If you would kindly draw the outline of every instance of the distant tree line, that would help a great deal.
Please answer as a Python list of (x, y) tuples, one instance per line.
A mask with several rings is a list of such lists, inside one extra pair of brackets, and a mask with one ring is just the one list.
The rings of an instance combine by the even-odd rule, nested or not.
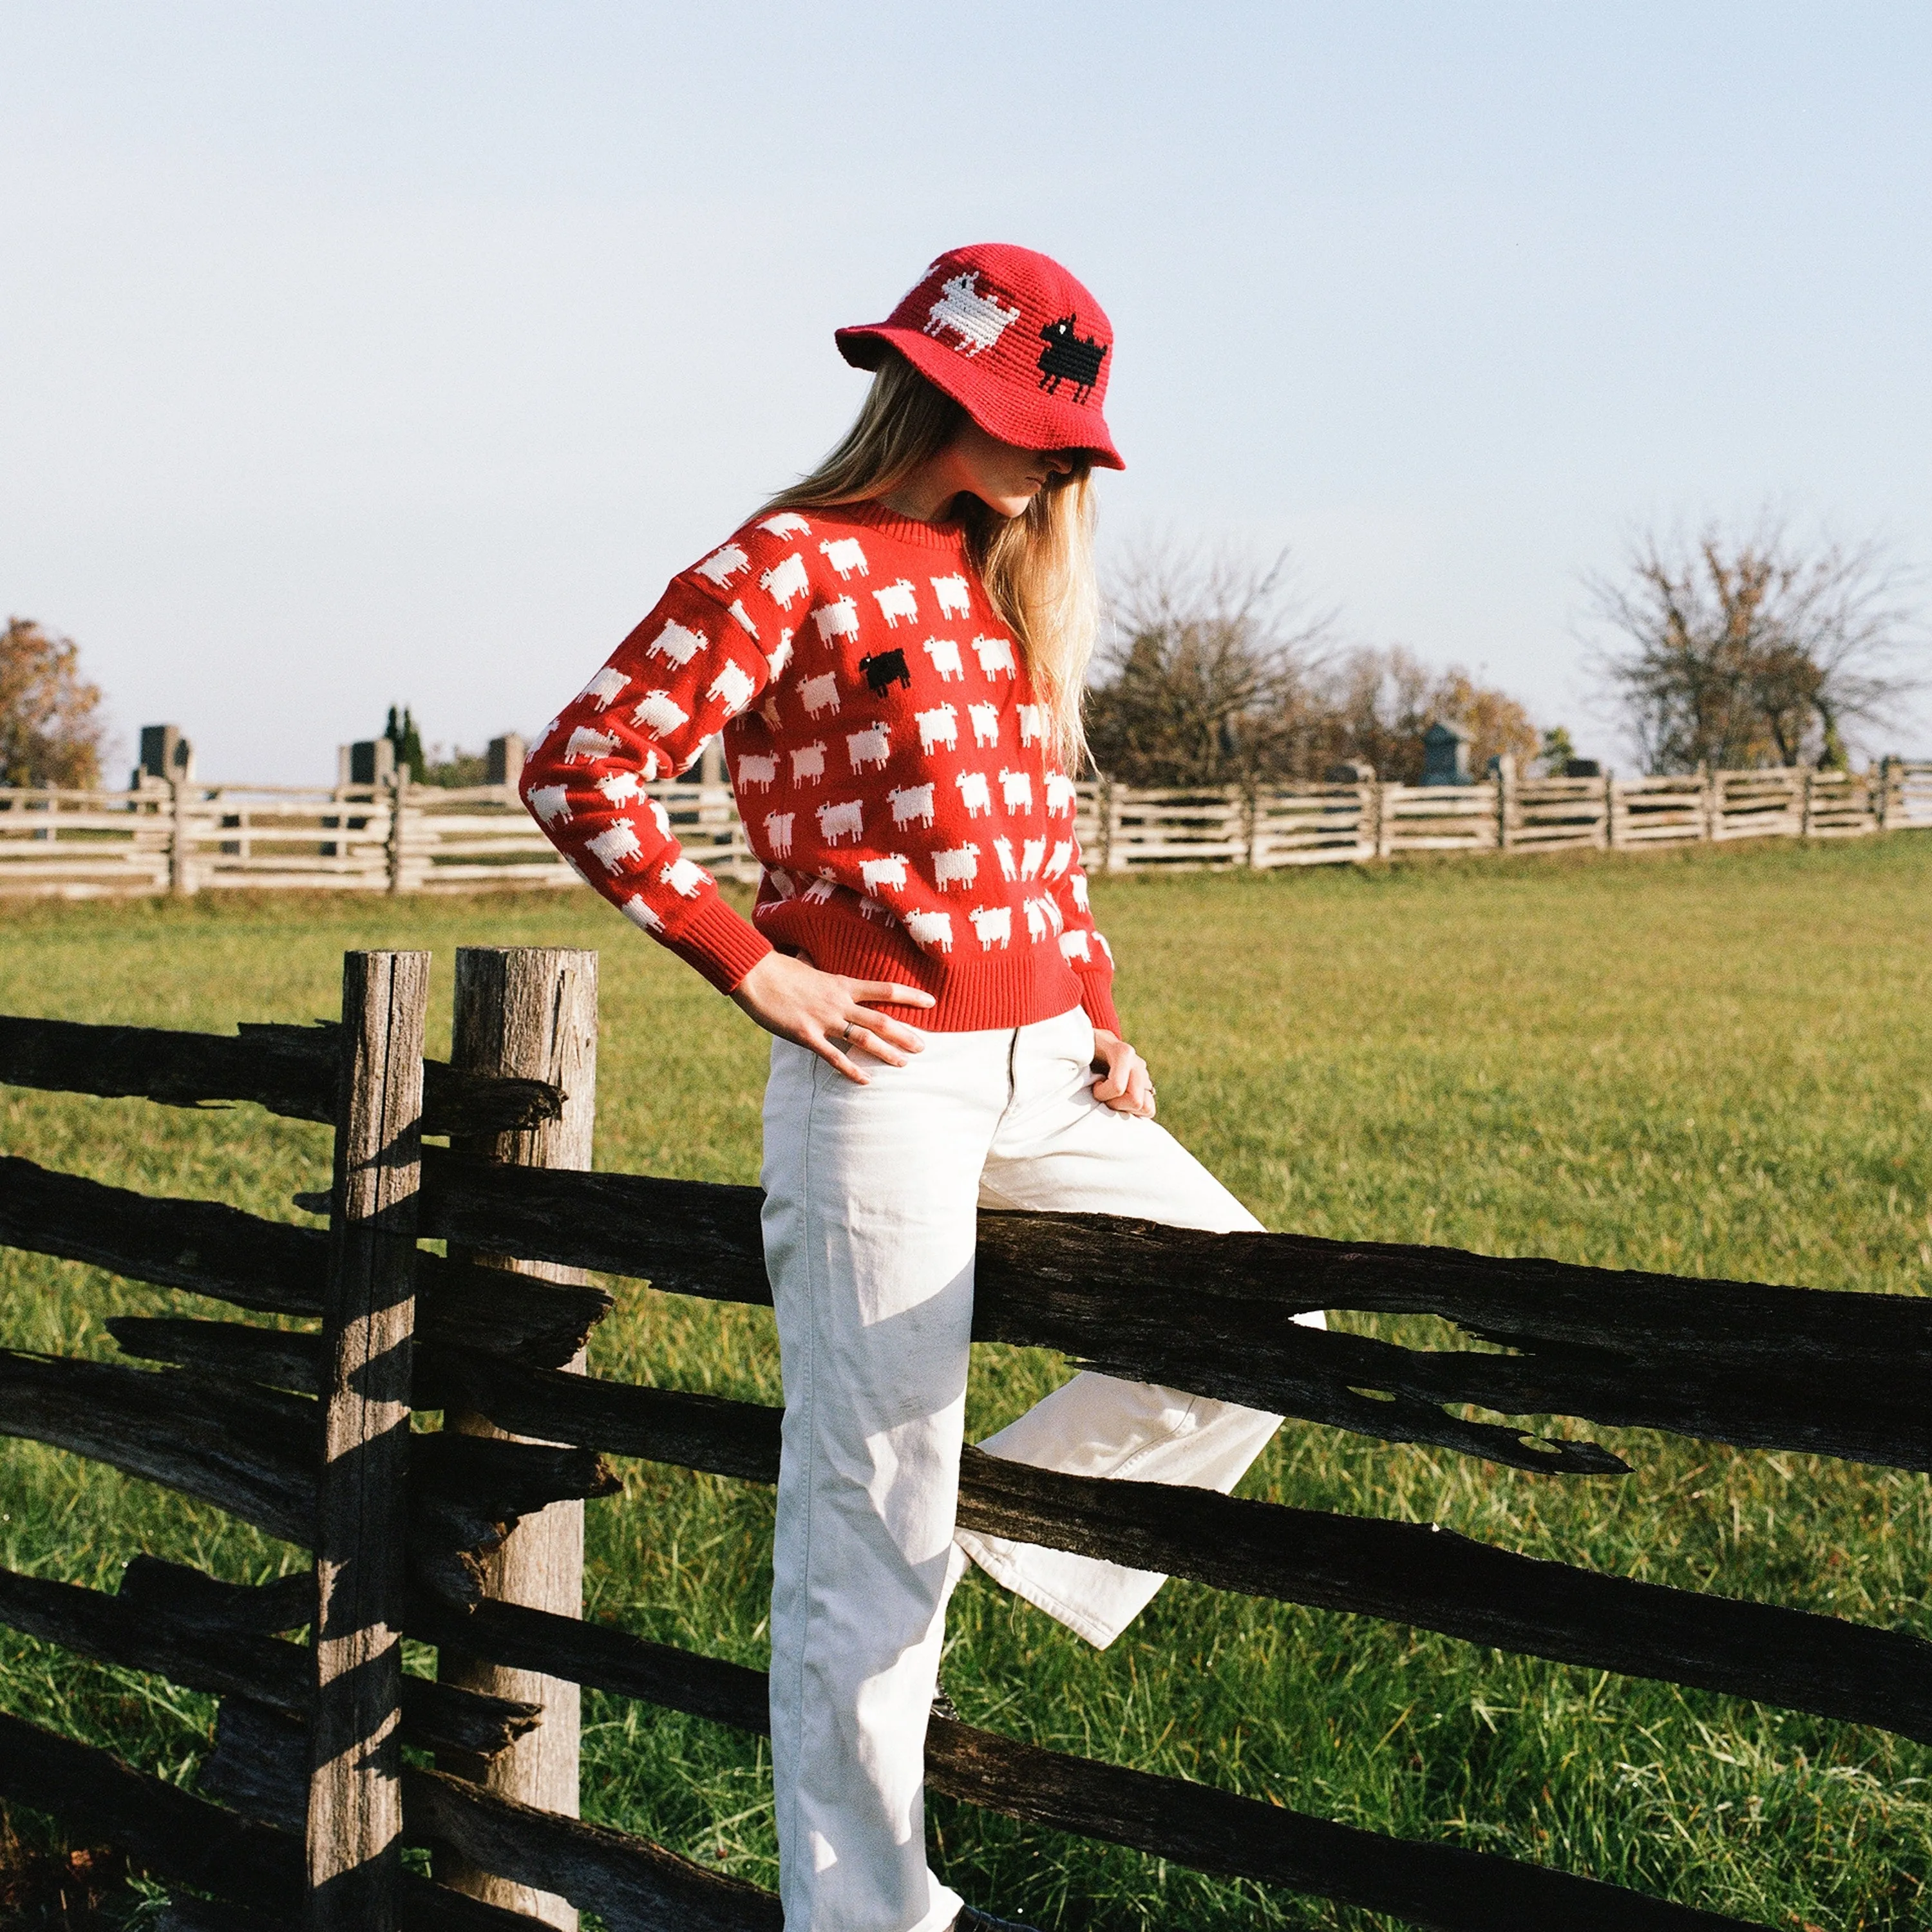
[(101, 692), (80, 674), (78, 648), (72, 640), (49, 632), (33, 620), (14, 616), (0, 635), (0, 786), (91, 789), (100, 784), (106, 735)]
[(412, 782), (455, 789), (488, 783), (488, 757), (484, 752), (467, 752), (458, 747), (434, 746), (434, 753), (427, 753), (411, 708), (390, 706), (383, 735), (394, 748), (396, 770), (409, 772)]
[[(1522, 703), (1457, 665), (1433, 669), (1406, 647), (1342, 644), (1333, 614), (1312, 614), (1293, 592), (1284, 555), (1265, 569), (1233, 559), (1149, 549), (1130, 559), (1109, 589), (1107, 638), (1087, 695), (1090, 746), (1099, 770), (1127, 784), (1156, 788), (1319, 782), (1340, 765), (1366, 765), (1383, 779), (1412, 784), (1422, 776), (1424, 731), (1438, 720), (1467, 731), (1474, 774), (1502, 755), (1559, 774), (1576, 755), (1569, 732), (1559, 724), (1539, 733)], [(1799, 540), (1783, 524), (1767, 520), (1742, 537), (1712, 525), (1693, 539), (1640, 535), (1618, 571), (1585, 578), (1598, 686), (1647, 771), (1660, 773), (1780, 765), (1844, 768), (1852, 742), (1896, 727), (1904, 698), (1924, 686), (1928, 632), (1912, 598), (1917, 583), (1882, 544)], [(82, 676), (74, 641), (16, 616), (0, 634), (0, 786), (92, 788), (100, 784), (107, 740), (100, 689)], [(410, 707), (390, 706), (383, 734), (416, 782), (458, 788), (488, 782), (485, 754), (425, 745)]]
[(1888, 727), (1904, 696), (1923, 681), (1909, 667), (1925, 638), (1909, 598), (1912, 579), (1880, 543), (1801, 542), (1782, 524), (1768, 521), (1742, 538), (1712, 526), (1693, 540), (1642, 535), (1632, 545), (1620, 574), (1587, 578), (1592, 615), (1612, 641), (1598, 647), (1598, 674), (1649, 771), (1661, 773), (1778, 765), (1845, 768), (1848, 729)]
[(1108, 638), (1088, 703), (1089, 740), (1097, 767), (1124, 783), (1154, 788), (1321, 780), (1340, 763), (1367, 764), (1382, 778), (1413, 784), (1423, 775), (1423, 732), (1438, 718), (1469, 732), (1472, 768), (1480, 773), (1492, 758), (1508, 754), (1526, 768), (1544, 742), (1522, 704), (1504, 692), (1480, 684), (1462, 667), (1432, 669), (1404, 646), (1336, 648), (1332, 616), (1310, 614), (1289, 591), (1283, 559), (1262, 570), (1235, 561), (1155, 551), (1132, 559), (1115, 580), (1108, 602)]
[[(1433, 669), (1404, 646), (1338, 646), (1333, 616), (1312, 614), (1289, 592), (1282, 557), (1264, 570), (1232, 560), (1148, 550), (1130, 559), (1111, 586), (1108, 635), (1088, 696), (1089, 742), (1098, 769), (1126, 783), (1155, 788), (1319, 780), (1342, 764), (1367, 764), (1382, 778), (1413, 784), (1422, 776), (1424, 731), (1438, 720), (1468, 731), (1473, 773), (1507, 754), (1521, 770), (1562, 775), (1576, 756), (1569, 730), (1558, 724), (1539, 733), (1522, 703), (1457, 665)], [(1844, 769), (1851, 737), (1894, 728), (1904, 698), (1924, 684), (1925, 631), (1910, 598), (1914, 581), (1882, 544), (1801, 540), (1768, 521), (1742, 537), (1714, 526), (1690, 542), (1640, 536), (1617, 572), (1586, 577), (1598, 689), (1648, 772), (1800, 765)]]

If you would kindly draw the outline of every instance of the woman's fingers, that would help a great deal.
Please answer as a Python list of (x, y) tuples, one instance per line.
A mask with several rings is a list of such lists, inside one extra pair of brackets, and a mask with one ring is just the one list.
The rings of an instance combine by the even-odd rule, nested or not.
[(1144, 1063), (1131, 1046), (1110, 1037), (1097, 1042), (1106, 1068), (1091, 1084), (1096, 1099), (1117, 1110), (1151, 1118), (1155, 1109), (1153, 1085)]
[(826, 1036), (816, 1042), (806, 1042), (837, 1071), (855, 1084), (869, 1084), (868, 1078), (838, 1046), (831, 1037)]
[(866, 1007), (854, 1007), (845, 1017), (856, 1030), (862, 1028), (876, 1038), (887, 1042), (904, 1054), (916, 1054), (923, 1050), (923, 1043), (917, 1033), (903, 1023), (886, 1018)]
[(862, 1009), (849, 1019), (847, 1027), (836, 1036), (848, 1050), (862, 1050), (892, 1065), (902, 1066), (908, 1064), (910, 1054), (920, 1050), (915, 1042), (903, 1048), (884, 1031), (884, 1023)]
[(890, 982), (850, 982), (852, 996), (857, 1000), (930, 1008), (935, 1004), (934, 996), (919, 988)]
[(1096, 1098), (1112, 1105), (1126, 1096), (1133, 1070), (1140, 1064), (1138, 1056), (1132, 1048), (1124, 1042), (1109, 1042), (1103, 1048), (1107, 1070), (1093, 1088)]

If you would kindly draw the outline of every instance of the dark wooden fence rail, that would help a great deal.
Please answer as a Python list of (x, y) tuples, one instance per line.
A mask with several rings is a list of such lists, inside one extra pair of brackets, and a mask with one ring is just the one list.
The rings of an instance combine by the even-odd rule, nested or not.
[[(574, 1686), (586, 1684), (749, 1731), (766, 1724), (762, 1676), (576, 1620), (569, 1511), (616, 1486), (604, 1457), (628, 1455), (765, 1484), (776, 1477), (777, 1410), (582, 1374), (585, 1339), (612, 1301), (581, 1270), (632, 1276), (663, 1292), (765, 1303), (757, 1191), (514, 1162), (589, 1157), (587, 1106), (571, 1128), (570, 1081), (590, 1081), (542, 993), (578, 956), (478, 950), (459, 974), (459, 1069), (421, 1058), (422, 955), (349, 956), (343, 1026), (245, 1028), (236, 1038), (0, 1018), (0, 1082), (190, 1106), (240, 1100), (337, 1126), (336, 1189), (296, 1204), (330, 1216), (329, 1231), (265, 1220), (214, 1202), (160, 1200), (0, 1156), (0, 1243), (320, 1327), (122, 1316), (107, 1324), (124, 1352), (160, 1370), (0, 1351), (0, 1432), (35, 1438), (213, 1503), (320, 1558), (316, 1570), (254, 1590), (140, 1557), (115, 1596), (0, 1571), (0, 1622), (220, 1697), (215, 1745), (193, 1796), (37, 1726), (0, 1719), (0, 1792), (93, 1826), (175, 1883), (177, 1932), (308, 1925), (566, 1926), (591, 1908), (614, 1928), (777, 1928), (776, 1900), (638, 1838), (580, 1822), (554, 1768), (575, 1762)], [(1932, 1306), (1912, 1301), (1273, 1234), (1210, 1235), (1090, 1216), (988, 1214), (980, 1222), (975, 1339), (1054, 1348), (1107, 1371), (1246, 1402), (1387, 1441), (1418, 1441), (1555, 1476), (1618, 1475), (1628, 1466), (1599, 1444), (1551, 1431), (1552, 1416), (1932, 1469), (1932, 1424), (1918, 1394), (1932, 1360)], [(1932, 1741), (1932, 1643), (1843, 1619), (1609, 1576), (1418, 1526), (1040, 1471), (967, 1451), (960, 1516), (970, 1526), (1269, 1597), (1400, 1621), (1475, 1642), (1744, 1696)], [(1496, 1856), (1383, 1838), (1202, 1786), (1052, 1753), (938, 1718), (928, 1737), (928, 1778), (954, 1798), (1209, 1870), (1326, 1895), (1450, 1932), (1532, 1924), (1647, 1930), (1740, 1923)], [(1421, 1349), (1292, 1324), (1308, 1308), (1435, 1315), (1492, 1348)], [(401, 1634), (437, 1646), (442, 1682), (400, 1675)], [(544, 1020), (524, 1048), (502, 1036), (502, 1012), (517, 1006)], [(436, 1846), (436, 1884), (400, 1870), (404, 1842)], [(411, 1409), (444, 1412), (442, 1432), (410, 1433)], [(438, 1771), (405, 1768), (403, 1744), (437, 1751)]]

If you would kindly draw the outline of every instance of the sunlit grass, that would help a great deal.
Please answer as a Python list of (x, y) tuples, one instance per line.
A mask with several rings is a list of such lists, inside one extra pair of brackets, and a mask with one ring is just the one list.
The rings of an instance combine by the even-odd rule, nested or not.
[[(1408, 866), (1390, 871), (1102, 882), (1094, 899), (1119, 957), (1128, 1029), (1156, 1066), (1167, 1122), (1271, 1227), (1851, 1289), (1922, 1294), (1931, 1275), (1932, 839), (1908, 836), (1852, 845)], [(1489, 1651), (1389, 1625), (1170, 1585), (1134, 1630), (1100, 1654), (974, 1575), (956, 1599), (946, 1678), (968, 1718), (1044, 1744), (1202, 1779), (1350, 1822), (1558, 1864), (1776, 1926), (1904, 1928), (1920, 1922), (1932, 1856), (1932, 1752), (1869, 1730)], [(598, 1164), (702, 1179), (754, 1180), (764, 1042), (729, 1005), (585, 896), (430, 902), (264, 898), (5, 909), (0, 926), (0, 1010), (206, 1028), (332, 1012), (346, 946), (426, 946), (436, 955), (434, 1035), (446, 1042), (453, 952), (459, 944), (590, 944), (602, 953)], [(1823, 1610), (1932, 1636), (1924, 1581), (1932, 1526), (1926, 1478), (1615, 1430), (1595, 1431), (1635, 1464), (1630, 1479), (1564, 1483), (1290, 1424), (1246, 1490), (1311, 1507), (1439, 1522), (1504, 1546), (1646, 1579)], [(631, 1462), (622, 1498), (591, 1507), (590, 1609), (642, 1634), (763, 1664), (771, 1497), (747, 1486)], [(934, 1805), (934, 1857), (969, 1898), (1046, 1926), (1366, 1928), (1371, 1916), (1216, 1880), (945, 1803)], [(201, 1114), (0, 1090), (4, 1150), (149, 1191), (219, 1198), (290, 1220), (290, 1194), (326, 1180), (326, 1132), (244, 1109)], [(587, 1699), (586, 1810), (772, 1882), (767, 1760), (757, 1742), (620, 1700)], [(0, 1444), (0, 1562), (110, 1587), (126, 1557), (144, 1548), (254, 1578), (294, 1563), (295, 1552), (163, 1491), (28, 1444)], [(146, 1677), (92, 1668), (0, 1631), (0, 1700), (183, 1778), (206, 1745), (210, 1705)], [(778, 1387), (769, 1316), (614, 1284), (621, 1303), (592, 1344), (596, 1371), (775, 1402)], [(0, 1340), (112, 1358), (104, 1316), (197, 1306), (88, 1270), (10, 1253), (0, 1260)], [(986, 1348), (976, 1360), (970, 1429), (984, 1434), (1064, 1372), (1039, 1353)], [(1421, 1340), (1432, 1324), (1352, 1324)]]

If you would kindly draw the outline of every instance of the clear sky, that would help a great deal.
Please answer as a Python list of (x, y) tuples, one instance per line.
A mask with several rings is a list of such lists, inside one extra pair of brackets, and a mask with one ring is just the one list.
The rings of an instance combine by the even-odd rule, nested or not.
[(1768, 502), (1932, 562), (1932, 7), (1915, 4), (1489, 4), (806, 5), (9, 3), (0, 9), (0, 605), (75, 636), (129, 752), (142, 722), (178, 722), (196, 742), (204, 777), (316, 781), (398, 700), (446, 743), (540, 726), (682, 568), (833, 440), (863, 389), (830, 343), (836, 323), (878, 319), (940, 248), (974, 239), (1019, 242), (1061, 257), (1107, 305), (1118, 336), (1108, 416), (1131, 468), (1102, 481), (1108, 548), (1158, 534), (1295, 554), (1310, 596), (1339, 608), (1346, 636), (1482, 668), (1591, 749), (1616, 748), (1588, 710), (1577, 574), (1614, 562), (1636, 524), (1750, 518)]

